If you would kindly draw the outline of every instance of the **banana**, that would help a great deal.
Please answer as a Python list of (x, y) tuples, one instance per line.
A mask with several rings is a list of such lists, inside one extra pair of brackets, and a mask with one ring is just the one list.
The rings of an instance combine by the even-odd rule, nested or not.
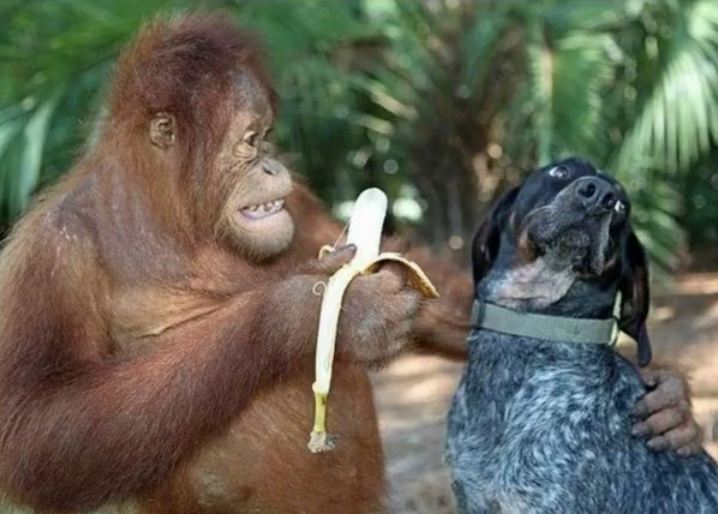
[[(386, 196), (380, 189), (370, 188), (360, 194), (355, 204), (349, 224), (347, 243), (356, 245), (357, 250), (353, 259), (330, 277), (324, 289), (321, 307), (315, 357), (315, 380), (312, 386), (315, 403), (314, 424), (307, 447), (313, 454), (333, 450), (337, 440), (326, 432), (327, 401), (330, 389), (337, 331), (342, 302), (346, 289), (357, 275), (376, 273), (385, 262), (395, 262), (407, 267), (409, 284), (416, 289), (426, 298), (438, 298), (438, 292), (427, 276), (417, 264), (396, 253), (389, 252), (379, 253), (382, 228), (386, 214), (387, 202)], [(320, 252), (320, 258), (334, 249), (326, 245)]]

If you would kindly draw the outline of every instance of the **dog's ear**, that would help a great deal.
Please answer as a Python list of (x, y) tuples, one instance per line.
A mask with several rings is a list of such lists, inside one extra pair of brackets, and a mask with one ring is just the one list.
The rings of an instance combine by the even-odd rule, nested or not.
[(472, 246), (472, 262), (474, 283), (476, 284), (484, 277), (491, 267), (498, 253), (502, 229), (508, 224), (511, 211), (520, 188), (516, 187), (504, 194), (490, 209), (475, 235)]
[(634, 338), (638, 346), (638, 364), (643, 367), (650, 363), (652, 356), (651, 345), (646, 327), (646, 319), (648, 314), (650, 299), (648, 268), (647, 256), (642, 245), (634, 232), (630, 230), (624, 245), (623, 253), (622, 274), (619, 285), (622, 297), (621, 312), (619, 326), (622, 331)]

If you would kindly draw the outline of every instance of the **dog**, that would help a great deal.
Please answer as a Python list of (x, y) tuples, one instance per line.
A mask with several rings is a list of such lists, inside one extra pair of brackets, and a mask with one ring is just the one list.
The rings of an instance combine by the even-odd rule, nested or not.
[(651, 348), (645, 324), (650, 302), (646, 254), (629, 221), (631, 207), (626, 192), (616, 180), (584, 161), (573, 157), (536, 170), (519, 187), (506, 193), (491, 210), (473, 242), (473, 267), (476, 292), (468, 362), (452, 403), (448, 419), (446, 453), (459, 512), (466, 514), (718, 514), (718, 464), (705, 452), (684, 459), (673, 452), (655, 453), (630, 433), (632, 407), (647, 391), (634, 366), (611, 348), (619, 329), (637, 341), (638, 364), (645, 367), (651, 359)]

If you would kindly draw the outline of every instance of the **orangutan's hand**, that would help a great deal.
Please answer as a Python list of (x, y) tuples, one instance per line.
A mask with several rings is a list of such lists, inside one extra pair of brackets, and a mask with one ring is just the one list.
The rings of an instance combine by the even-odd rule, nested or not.
[(654, 451), (676, 450), (679, 455), (686, 456), (697, 453), (702, 447), (702, 433), (692, 414), (690, 400), (690, 391), (685, 378), (673, 371), (660, 369), (656, 370), (647, 369), (640, 371), (643, 380), (652, 390), (643, 397), (636, 405), (634, 409), (634, 415), (641, 420), (633, 426), (632, 431), (634, 435), (648, 438), (648, 446)]

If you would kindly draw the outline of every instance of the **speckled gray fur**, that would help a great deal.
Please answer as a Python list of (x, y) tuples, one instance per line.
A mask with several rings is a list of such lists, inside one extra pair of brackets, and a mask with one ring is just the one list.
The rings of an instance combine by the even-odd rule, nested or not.
[(476, 330), (470, 334), (470, 359), (451, 407), (447, 459), (452, 470), (455, 494), (462, 514), (514, 513), (597, 514), (718, 514), (718, 471), (715, 463), (705, 454), (683, 459), (672, 452), (654, 453), (640, 440), (630, 435), (630, 413), (635, 401), (646, 392), (632, 365), (607, 347), (566, 343), (551, 343)]
[[(453, 474), (453, 486), (460, 514), (718, 514), (718, 467), (706, 453), (688, 458), (679, 457), (673, 452), (653, 453), (642, 440), (631, 435), (631, 410), (645, 389), (634, 367), (608, 346), (550, 342), (474, 329), (469, 336), (470, 356), (451, 408), (448, 427), (447, 460)], [(612, 290), (594, 290), (584, 282), (575, 282), (566, 297), (547, 310), (551, 312), (571, 312), (578, 316), (596, 316), (610, 308)], [(506, 273), (494, 269), (483, 283), (478, 296), (491, 300), (494, 283), (504, 280)]]

